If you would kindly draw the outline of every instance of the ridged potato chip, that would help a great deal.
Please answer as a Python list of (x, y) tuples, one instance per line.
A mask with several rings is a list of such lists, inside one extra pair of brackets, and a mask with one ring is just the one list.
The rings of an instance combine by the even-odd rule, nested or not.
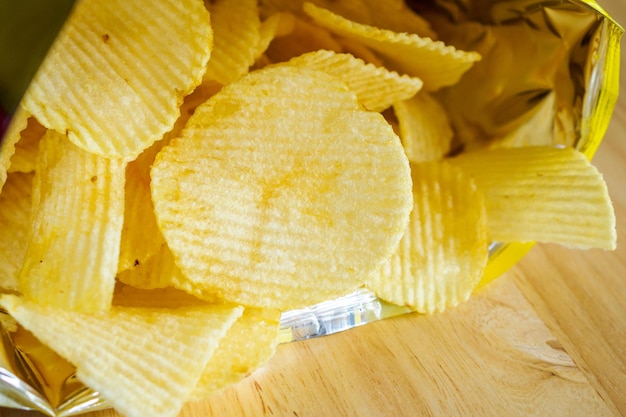
[(393, 109), (398, 120), (401, 140), (410, 161), (416, 163), (440, 160), (449, 152), (454, 133), (444, 107), (427, 91), (421, 91), (416, 95), (406, 100), (394, 102)]
[(247, 308), (242, 315), (233, 325), (222, 339), (215, 353), (205, 368), (201, 377), (192, 395), (192, 399), (197, 400), (205, 398), (219, 390), (243, 379), (267, 362), (274, 354), (279, 341), (278, 336), (280, 321), (280, 311), (276, 310), (253, 309)]
[(204, 368), (217, 348), (219, 342), (242, 312), (243, 308), (230, 305), (214, 305), (206, 304), (172, 309), (150, 308), (115, 307), (106, 313), (92, 314), (81, 313), (28, 302), (17, 296), (3, 295), (0, 299), (0, 304), (25, 328), (29, 330), (40, 340), (76, 366), (76, 376), (83, 382), (95, 390), (119, 412), (128, 417), (152, 416), (176, 417), (191, 394)]
[(470, 174), (485, 194), (490, 236), (492, 240), (502, 242), (526, 242), (533, 241), (555, 243), (574, 248), (586, 249), (591, 247), (612, 250), (616, 247), (615, 213), (603, 177), (583, 154), (571, 148), (561, 148), (546, 146), (485, 150), (465, 153), (449, 160)]
[(423, 83), (420, 79), (403, 75), (369, 64), (349, 54), (339, 53), (326, 50), (319, 50), (290, 59), (286, 64), (296, 66), (306, 67), (323, 71), (338, 78), (346, 84), (357, 96), (362, 105), (368, 110), (380, 112), (391, 106), (394, 102), (410, 99), (422, 88)]
[(31, 200), (33, 173), (14, 172), (9, 174), (6, 182), (0, 193), (0, 245), (0, 288), (4, 290), (17, 290), (19, 274), (26, 250), (30, 226)]
[(422, 79), (424, 83), (424, 89), (431, 91), (455, 84), (465, 72), (469, 70), (480, 57), (478, 53), (459, 50), (450, 45), (414, 34), (400, 33), (354, 22), (323, 8), (318, 7), (311, 3), (306, 2), (303, 6), (305, 13), (311, 17), (316, 23), (336, 34), (351, 39), (357, 40), (376, 51), (383, 59), (387, 68)]
[(208, 14), (202, 0), (127, 1), (123, 0), (106, 1), (84, 0), (77, 4), (32, 82), (22, 101), (24, 108), (46, 127), (67, 134), (70, 140), (83, 149), (108, 157), (120, 157), (132, 159), (171, 129), (178, 116), (178, 110), (183, 98), (201, 82), (212, 47), (212, 33)]
[(211, 24), (213, 31), (213, 48), (203, 80), (214, 80), (224, 85), (234, 81), (246, 74), (258, 55), (258, 49), (260, 41), (260, 30), (261, 22), (257, 10), (257, 0), (214, 0), (206, 3), (211, 15)]
[(366, 284), (378, 297), (398, 305), (405, 305), (421, 313), (431, 313), (440, 312), (468, 299), (481, 278), (488, 258), (488, 239), (484, 197), (474, 182), (457, 167), (444, 162), (428, 162), (420, 164), (411, 164), (413, 183), (414, 205), (406, 231), (395, 252), (382, 268), (372, 275)]
[(342, 295), (359, 287), (368, 272), (377, 267), (389, 256), (403, 233), (412, 204), (411, 181), (408, 163), (399, 139), (380, 114), (360, 109), (356, 97), (343, 83), (323, 72), (291, 66), (278, 66), (254, 72), (223, 89), (195, 111), (183, 131), (182, 137), (175, 139), (158, 154), (152, 169), (152, 194), (159, 225), (184, 275), (196, 286), (219, 294), (228, 300), (250, 306), (284, 309), (301, 307)]
[(65, 136), (49, 129), (40, 142), (36, 171), (33, 183), (32, 219), (27, 248), (19, 279), (19, 290), (31, 301), (56, 307), (86, 311), (101, 311), (109, 308), (113, 292), (118, 261), (124, 206), (124, 188), (126, 163), (120, 159), (107, 159), (84, 151), (70, 142)]

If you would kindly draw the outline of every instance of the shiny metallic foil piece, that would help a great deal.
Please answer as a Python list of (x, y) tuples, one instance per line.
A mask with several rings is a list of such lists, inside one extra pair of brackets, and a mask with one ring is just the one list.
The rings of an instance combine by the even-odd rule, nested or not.
[[(455, 153), (482, 147), (558, 144), (575, 146), (589, 157), (593, 155), (606, 131), (617, 98), (619, 65), (619, 42), (624, 30), (591, 0), (407, 0), (411, 7), (428, 18), (440, 39), (461, 49), (478, 51), (484, 57), (455, 86), (439, 90), (436, 95), (450, 112), (455, 131)], [(0, 312), (2, 344), (0, 351), (0, 406), (35, 411), (52, 416), (71, 416), (109, 407), (107, 403), (75, 377), (73, 366), (41, 344), (28, 332), (18, 326), (6, 313)], [(337, 300), (329, 301), (310, 308), (284, 313), (281, 322), (281, 343), (331, 334), (392, 316), (407, 313), (406, 309), (384, 303), (365, 290)], [(493, 245), (485, 280), (494, 279), (523, 255), (522, 247)]]

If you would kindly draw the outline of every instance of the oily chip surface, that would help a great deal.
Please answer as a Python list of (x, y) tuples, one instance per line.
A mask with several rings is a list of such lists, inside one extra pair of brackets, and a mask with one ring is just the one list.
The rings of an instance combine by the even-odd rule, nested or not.
[(158, 154), (152, 169), (152, 194), (159, 226), (183, 273), (195, 285), (216, 291), (228, 300), (250, 306), (286, 309), (301, 307), (345, 294), (359, 287), (367, 274), (389, 256), (403, 233), (412, 204), (410, 169), (399, 139), (381, 115), (360, 109), (356, 96), (343, 83), (324, 73), (304, 68), (282, 66), (257, 71), (226, 87), (195, 111), (181, 137), (174, 140)]
[(129, 417), (151, 416), (174, 417), (178, 415), (183, 405), (189, 398), (204, 368), (215, 352), (221, 339), (243, 311), (242, 307), (225, 304), (199, 304), (176, 308), (157, 308), (116, 306), (104, 313), (86, 314), (29, 302), (20, 297), (5, 294), (0, 297), (0, 303), (20, 325), (30, 331), (41, 341), (76, 366), (76, 374), (79, 379), (97, 392), (122, 414)]
[(533, 242), (555, 243), (568, 247), (580, 249), (599, 248), (607, 250), (615, 250), (617, 237), (615, 212), (603, 177), (583, 154), (571, 148), (560, 148), (548, 146), (527, 146), (529, 147), (494, 149), (469, 152), (449, 160), (470, 174), (485, 194), (490, 236), (493, 241), (504, 242)]
[(398, 305), (406, 305), (416, 311), (428, 314), (442, 311), (467, 300), (482, 276), (488, 257), (487, 222), (483, 195), (472, 180), (459, 168), (444, 162), (428, 162), (417, 164), (411, 164), (413, 180), (414, 206), (406, 231), (395, 252), (377, 273), (373, 274), (367, 285), (380, 298)]
[(40, 141), (32, 193), (32, 215), (26, 251), (19, 278), (19, 289), (28, 300), (63, 308), (91, 312), (107, 310), (110, 306), (117, 268), (124, 212), (124, 188), (126, 163), (120, 159), (109, 159), (86, 152), (70, 142), (66, 136), (49, 129)]
[(358, 41), (374, 50), (382, 57), (387, 68), (422, 79), (424, 83), (424, 89), (431, 91), (455, 84), (481, 57), (478, 53), (459, 50), (450, 45), (411, 33), (397, 32), (355, 22), (311, 3), (304, 3), (303, 9), (317, 24), (328, 29), (334, 34)]
[(183, 97), (194, 89), (201, 81), (212, 48), (212, 34), (208, 12), (201, 0), (189, 0), (135, 1), (115, 0), (103, 2), (96, 0), (85, 0), (77, 3), (72, 14), (36, 75), (23, 100), (23, 105), (43, 126), (68, 135), (69, 139), (82, 149), (107, 157), (134, 158), (171, 128), (177, 118)]

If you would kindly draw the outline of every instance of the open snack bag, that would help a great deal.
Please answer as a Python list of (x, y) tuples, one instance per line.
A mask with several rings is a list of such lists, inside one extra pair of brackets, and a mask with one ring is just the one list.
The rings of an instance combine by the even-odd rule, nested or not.
[(606, 131), (617, 98), (621, 28), (592, 0), (552, 2), (537, 0), (310, 0), (206, 0), (113, 1), (80, 0), (26, 93), (0, 152), (0, 320), (3, 340), (0, 363), (0, 406), (38, 411), (51, 416), (67, 416), (112, 407), (125, 416), (176, 416), (186, 402), (200, 400), (246, 377), (271, 358), (278, 344), (330, 334), (401, 313), (433, 314), (453, 308), (520, 260), (535, 242), (557, 243), (575, 249), (616, 248), (615, 216), (603, 177), (590, 162)]

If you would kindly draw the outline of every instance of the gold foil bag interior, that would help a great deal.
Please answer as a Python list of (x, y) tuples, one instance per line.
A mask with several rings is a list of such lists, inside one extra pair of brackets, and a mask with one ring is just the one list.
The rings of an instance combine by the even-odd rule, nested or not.
[[(411, 7), (428, 18), (440, 39), (462, 49), (479, 51), (483, 57), (461, 80), (458, 85), (436, 92), (449, 110), (456, 134), (454, 152), (486, 146), (517, 146), (533, 144), (560, 144), (573, 146), (592, 157), (606, 132), (618, 95), (619, 49), (623, 29), (593, 0), (548, 1), (534, 0), (407, 0)], [(35, 411), (52, 416), (71, 416), (109, 407), (97, 394), (76, 380), (73, 367), (22, 329), (6, 313), (0, 313), (2, 338), (0, 361), (0, 406)], [(286, 342), (326, 335), (406, 312), (403, 308), (381, 302), (368, 292), (361, 291), (338, 300), (331, 300), (304, 310), (285, 312), (281, 320), (281, 341)], [(499, 276), (525, 255), (533, 244), (493, 244), (483, 284)]]

